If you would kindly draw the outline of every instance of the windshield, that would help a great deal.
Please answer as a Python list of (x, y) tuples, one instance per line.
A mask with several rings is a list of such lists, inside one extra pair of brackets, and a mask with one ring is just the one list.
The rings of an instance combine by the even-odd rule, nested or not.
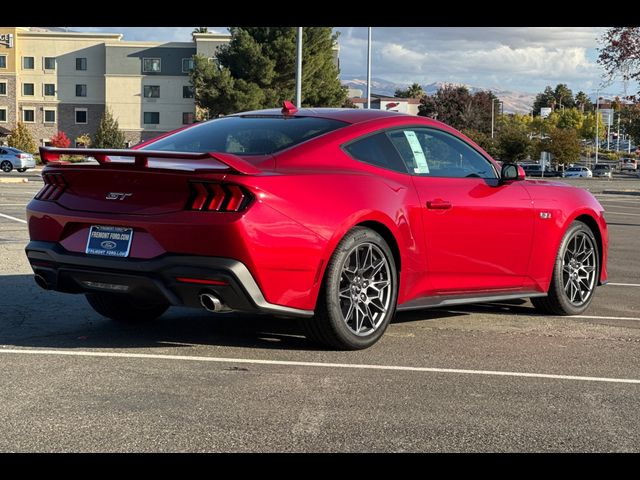
[(176, 151), (183, 152), (221, 152), (244, 155), (261, 155), (276, 152), (310, 139), (348, 125), (344, 122), (330, 119), (310, 117), (252, 116), (236, 116), (215, 119), (175, 133), (143, 147), (142, 150)]

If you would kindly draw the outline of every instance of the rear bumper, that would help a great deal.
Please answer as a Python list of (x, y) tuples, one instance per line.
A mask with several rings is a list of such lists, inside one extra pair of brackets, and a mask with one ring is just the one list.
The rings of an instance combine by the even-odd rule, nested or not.
[[(202, 308), (199, 299), (200, 293), (213, 292), (229, 308), (235, 311), (272, 314), (297, 317), (313, 317), (313, 311), (293, 308), (267, 302), (251, 273), (243, 263), (230, 258), (177, 255), (165, 255), (152, 259), (115, 258), (93, 256), (69, 252), (59, 244), (53, 242), (31, 241), (25, 250), (35, 274), (43, 278), (50, 289), (66, 293), (108, 292), (113, 293), (125, 293), (137, 298), (167, 302), (172, 305)], [(178, 278), (213, 280), (220, 284), (204, 284), (179, 281)]]

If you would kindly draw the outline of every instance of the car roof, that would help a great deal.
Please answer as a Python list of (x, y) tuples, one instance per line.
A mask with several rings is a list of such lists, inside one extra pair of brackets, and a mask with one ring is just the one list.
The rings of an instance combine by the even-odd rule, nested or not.
[[(404, 117), (414, 117), (413, 115), (376, 109), (342, 108), (301, 108), (292, 116), (297, 117), (310, 117), (323, 118), (341, 121), (352, 124), (358, 123), (381, 118)], [(230, 116), (283, 116), (281, 109), (265, 109), (238, 113)]]

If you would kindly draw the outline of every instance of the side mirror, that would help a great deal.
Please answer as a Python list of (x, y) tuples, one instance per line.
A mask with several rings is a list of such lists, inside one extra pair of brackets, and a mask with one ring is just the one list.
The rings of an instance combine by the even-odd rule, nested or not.
[(501, 174), (501, 181), (504, 182), (508, 181), (525, 180), (525, 172), (523, 168), (519, 165), (512, 163), (506, 163), (502, 165)]

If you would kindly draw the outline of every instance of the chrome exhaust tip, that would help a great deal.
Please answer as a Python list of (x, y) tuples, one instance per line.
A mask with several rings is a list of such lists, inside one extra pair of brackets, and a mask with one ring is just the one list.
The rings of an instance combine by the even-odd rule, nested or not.
[(219, 312), (225, 309), (221, 301), (218, 297), (211, 293), (201, 293), (199, 296), (200, 303), (204, 309), (210, 312)]

